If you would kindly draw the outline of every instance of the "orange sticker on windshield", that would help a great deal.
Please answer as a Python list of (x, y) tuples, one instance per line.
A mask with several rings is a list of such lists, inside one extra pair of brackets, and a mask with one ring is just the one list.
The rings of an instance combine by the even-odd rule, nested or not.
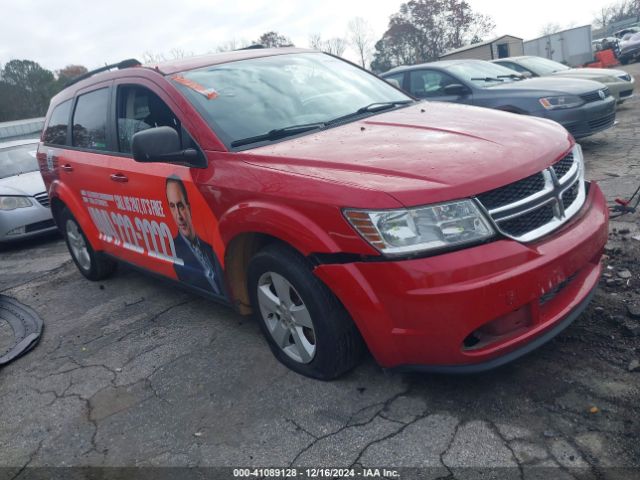
[(209, 100), (215, 99), (218, 95), (215, 89), (206, 87), (192, 80), (186, 78), (180, 75), (176, 75), (172, 77), (175, 81), (191, 89), (204, 96)]

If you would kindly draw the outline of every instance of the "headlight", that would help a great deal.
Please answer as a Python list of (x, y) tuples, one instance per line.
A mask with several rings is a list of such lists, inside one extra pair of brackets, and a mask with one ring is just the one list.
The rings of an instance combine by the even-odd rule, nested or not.
[(631, 75), (629, 74), (623, 74), (625, 75), (620, 75), (618, 78), (621, 80), (629, 82), (631, 82)]
[(32, 202), (29, 198), (20, 196), (0, 196), (0, 210), (4, 210), (6, 211), (32, 206)]
[(488, 239), (495, 233), (491, 225), (472, 200), (462, 200), (410, 209), (376, 211), (344, 210), (345, 216), (355, 229), (373, 246), (384, 254), (397, 255), (423, 252), (472, 243)]
[(540, 103), (545, 109), (550, 110), (563, 109), (574, 108), (582, 105), (585, 103), (580, 97), (572, 95), (565, 95), (561, 96), (546, 97), (538, 99)]

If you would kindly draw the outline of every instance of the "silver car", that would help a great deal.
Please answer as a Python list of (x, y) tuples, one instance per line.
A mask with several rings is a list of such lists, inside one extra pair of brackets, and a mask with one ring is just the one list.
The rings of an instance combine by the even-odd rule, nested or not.
[(18, 240), (54, 231), (56, 228), (49, 205), (49, 199), (39, 170), (36, 154), (39, 139), (26, 139), (4, 142), (0, 142), (0, 243)]

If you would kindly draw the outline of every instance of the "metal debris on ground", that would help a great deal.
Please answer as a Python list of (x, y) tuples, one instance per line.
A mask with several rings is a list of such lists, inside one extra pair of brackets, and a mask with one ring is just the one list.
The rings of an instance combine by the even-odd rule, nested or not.
[[(5, 326), (8, 324), (12, 333), (12, 337), (7, 338), (4, 334), (0, 335), (0, 366), (4, 365), (19, 357), (34, 347), (39, 340), (43, 329), (43, 321), (34, 310), (12, 298), (8, 297), (4, 295), (0, 295), (0, 325)], [(3, 328), (0, 332), (4, 332), (8, 335), (9, 329)]]

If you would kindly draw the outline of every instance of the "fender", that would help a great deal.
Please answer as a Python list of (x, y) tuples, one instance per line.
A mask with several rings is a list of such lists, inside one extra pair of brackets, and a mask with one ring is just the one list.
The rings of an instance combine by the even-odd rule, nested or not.
[(330, 237), (326, 230), (322, 228), (310, 218), (289, 206), (261, 201), (240, 204), (233, 207), (223, 214), (219, 221), (219, 231), (225, 246), (236, 236), (245, 233), (261, 233), (275, 237), (290, 245), (301, 253), (306, 256), (312, 253), (327, 253), (340, 252), (341, 250), (334, 240)]
[(99, 239), (99, 232), (80, 201), (76, 197), (71, 189), (57, 179), (52, 181), (48, 192), (50, 199), (58, 198), (67, 207), (78, 222), (82, 230), (87, 238), (93, 249), (97, 251), (102, 249)]

